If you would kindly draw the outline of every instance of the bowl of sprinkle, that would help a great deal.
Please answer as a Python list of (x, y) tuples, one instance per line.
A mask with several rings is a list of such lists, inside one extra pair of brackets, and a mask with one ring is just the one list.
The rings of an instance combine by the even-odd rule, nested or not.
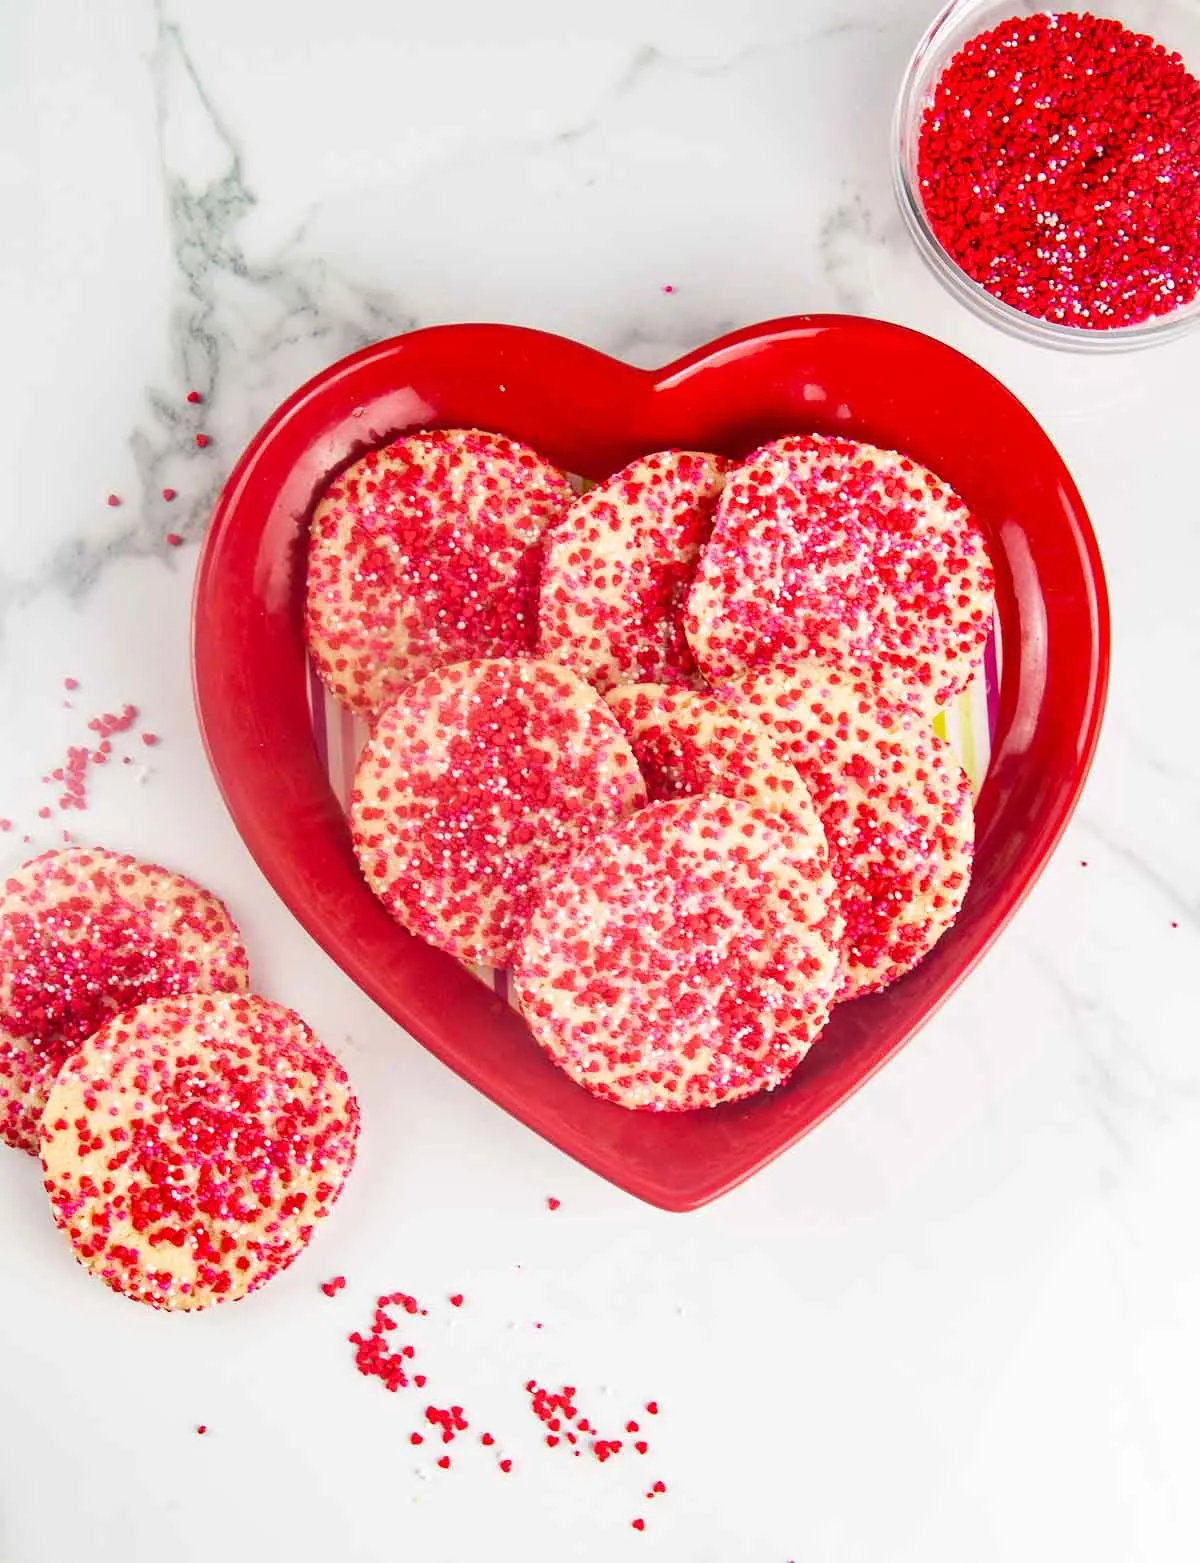
[(910, 232), (925, 261), (948, 289), (978, 315), (1027, 341), (1079, 351), (1119, 351), (1175, 338), (1200, 322), (1200, 0), (1122, 0), (1083, 11), (1056, 12), (1007, 0), (953, 0), (933, 22), (912, 57), (898, 99), (893, 136), (893, 173), (897, 199)]

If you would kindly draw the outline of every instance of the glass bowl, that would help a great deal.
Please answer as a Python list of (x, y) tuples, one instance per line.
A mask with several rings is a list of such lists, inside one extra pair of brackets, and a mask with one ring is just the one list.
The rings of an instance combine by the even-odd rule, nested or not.
[(948, 290), (979, 317), (1026, 341), (1075, 351), (1099, 353), (1132, 349), (1177, 338), (1200, 323), (1200, 295), (1174, 311), (1134, 325), (1101, 329), (1062, 325), (1029, 315), (992, 295), (961, 268), (936, 237), (923, 210), (917, 170), (921, 120), (945, 66), (968, 40), (1010, 18), (1061, 9), (1075, 10), (1118, 20), (1135, 32), (1148, 33), (1167, 48), (1178, 52), (1193, 75), (1200, 76), (1200, 0), (1092, 0), (1061, 7), (1040, 6), (1017, 0), (953, 0), (936, 17), (913, 54), (899, 94), (893, 129), (893, 181), (901, 213), (923, 259)]

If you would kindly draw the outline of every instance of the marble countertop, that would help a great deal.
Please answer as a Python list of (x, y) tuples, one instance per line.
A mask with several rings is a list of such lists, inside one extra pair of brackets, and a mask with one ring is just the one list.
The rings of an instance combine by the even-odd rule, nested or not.
[[(190, 870), (229, 898), (256, 953), (260, 987), (300, 1009), (352, 1067), (366, 1115), (361, 1169), (321, 1242), (262, 1298), (197, 1318), (158, 1315), (115, 1299), (76, 1268), (48, 1219), (32, 1161), (0, 1153), (0, 1561), (421, 1559), (608, 1560), (633, 1555), (702, 1563), (1006, 1563), (1018, 1558), (1167, 1563), (1196, 1557), (1200, 1283), (1200, 1038), (1192, 977), (1200, 958), (1200, 743), (1186, 721), (1200, 659), (1196, 438), (1200, 336), (1128, 358), (1061, 357), (1005, 338), (966, 315), (922, 269), (893, 208), (887, 159), (890, 105), (933, 1), (616, 0), (574, 18), (562, 4), (289, 6), (191, 0), (49, 7), (26, 1), (0, 20), (0, 141), (5, 178), (0, 596), (0, 804), (4, 866), (60, 841), (63, 819), (39, 820), (43, 774), (85, 735), (86, 717), (132, 702), (159, 743), (124, 742), (132, 763), (92, 772), (90, 812), (67, 820), (74, 834)], [(895, 1062), (812, 1136), (745, 1187), (688, 1218), (644, 1208), (531, 1136), (403, 1036), (310, 942), (258, 873), (227, 818), (201, 752), (189, 691), (188, 609), (196, 552), (216, 490), (241, 445), (284, 394), (328, 361), (370, 340), (430, 322), (488, 318), (552, 328), (648, 366), (749, 321), (811, 309), (872, 313), (929, 331), (979, 359), (1026, 402), (1064, 453), (1090, 509), (1110, 575), (1115, 647), (1109, 714), (1092, 778), (1060, 852), (984, 965)], [(368, 1324), (375, 1293), (399, 1288), (464, 1308), (432, 1307), (424, 1347), (444, 1382), (505, 1438), (517, 1467), (506, 1481), (475, 1445), (445, 1474), (407, 1440), (416, 1412), (355, 1373), (346, 1333)], [(658, 1399), (650, 1456), (598, 1464), (552, 1457), (523, 1403), (525, 1378), (576, 1385), (611, 1423)], [(330, 1301), (318, 1283), (340, 1272), (350, 1284)]]

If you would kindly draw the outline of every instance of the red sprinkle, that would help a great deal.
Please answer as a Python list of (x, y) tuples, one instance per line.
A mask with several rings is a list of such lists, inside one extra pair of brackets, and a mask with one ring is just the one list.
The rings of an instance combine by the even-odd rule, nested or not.
[(507, 1474), (511, 1471), (513, 1463), (511, 1459), (507, 1458), (499, 1460), (498, 1464), (501, 1471)]
[(193, 389), (188, 392), (186, 398), (187, 402), (194, 405), (199, 404), (203, 401), (202, 394)]
[(645, 1409), (648, 1414), (657, 1415), (659, 1410), (657, 1401), (651, 1401), (646, 1403)]
[(934, 234), (961, 268), (995, 297), (1035, 318), (1091, 330), (1133, 325), (1175, 310), (1200, 293), (1200, 85), (1177, 54), (1109, 18), (1068, 12), (1014, 17), (966, 42), (943, 71), (921, 124), (918, 160), (921, 199)]
[(463, 1304), (464, 1299), (462, 1294), (457, 1293), (451, 1295), (449, 1298), (451, 1305), (456, 1308), (460, 1308)]
[(326, 1282), (321, 1285), (322, 1292), (328, 1297), (332, 1297), (346, 1285), (346, 1280), (344, 1276), (339, 1275)]
[(639, 1516), (631, 1521), (632, 1528), (639, 1531), (644, 1531), (645, 1527), (645, 1520)]
[(489, 1432), (484, 1432), (481, 1436), (480, 1441), (483, 1446), (492, 1446), (495, 1441), (493, 1435)]
[(173, 532), (165, 534), (165, 541), (169, 546), (176, 547), (180, 546), (184, 541), (183, 535)]
[(207, 1425), (201, 1424), (195, 1428), (196, 1433), (201, 1436), (206, 1435), (208, 1430)]
[(644, 1455), (648, 1452), (648, 1443), (640, 1440), (634, 1443), (634, 1447), (639, 1454)]
[(437, 1464), (441, 1469), (449, 1469), (452, 1461), (448, 1455), (444, 1455), (438, 1459)]
[(110, 493), (107, 498), (107, 503), (109, 507), (118, 507), (122, 502), (120, 496), (114, 493)]
[(410, 1435), (410, 1443), (415, 1446), (423, 1444), (424, 1438), (422, 1434), (414, 1431)]
[(210, 444), (210, 437), (206, 434), (198, 432), (195, 436), (195, 443), (197, 447), (202, 449), (206, 447)]
[(177, 496), (177, 491), (170, 487), (166, 487), (161, 492), (163, 500), (169, 503), (173, 501)]
[(634, 1433), (640, 1430), (637, 1421), (631, 1419), (626, 1424), (625, 1430), (630, 1433)]
[(141, 734), (141, 741), (145, 746), (150, 747), (157, 745), (160, 740), (157, 734), (147, 731)]
[(546, 1202), (547, 1206), (550, 1211), (554, 1211), (560, 1208), (561, 1201), (557, 1198), (553, 1197), (549, 1197)]

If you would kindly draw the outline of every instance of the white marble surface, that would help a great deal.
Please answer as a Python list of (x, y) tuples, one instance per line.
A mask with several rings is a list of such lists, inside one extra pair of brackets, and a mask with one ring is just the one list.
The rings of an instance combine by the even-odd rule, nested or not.
[[(12, 0), (0, 14), (0, 165), (3, 169), (0, 569), (0, 812), (18, 824), (0, 843), (4, 865), (56, 839), (62, 823), (37, 820), (41, 777), (93, 712), (132, 700), (162, 743), (96, 775), (87, 835), (194, 871), (230, 898), (248, 931), (263, 989), (296, 1005), (349, 1059), (366, 1108), (365, 1154), (345, 1204), (315, 1251), (253, 1303), (194, 1319), (159, 1316), (114, 1299), (76, 1268), (46, 1215), (33, 1162), (0, 1154), (0, 1561), (227, 1559), (611, 1560), (629, 1555), (705, 1563), (1008, 1563), (1017, 1558), (1169, 1563), (1197, 1556), (1196, 1406), (1200, 1398), (1200, 1036), (1193, 975), (1200, 960), (1200, 744), (1182, 725), (1200, 664), (1196, 463), (1200, 338), (1122, 360), (1055, 357), (979, 326), (938, 290), (904, 240), (888, 189), (890, 101), (933, 0), (553, 3), (358, 4)], [(1111, 705), (1097, 766), (1075, 824), (1027, 906), (976, 975), (896, 1063), (806, 1142), (739, 1192), (686, 1219), (646, 1210), (535, 1140), (397, 1033), (292, 923), (239, 844), (207, 772), (190, 706), (187, 619), (196, 548), (213, 495), (242, 441), (298, 380), (355, 345), (414, 324), (485, 317), (553, 328), (647, 364), (740, 323), (808, 308), (873, 312), (942, 335), (1006, 379), (1058, 441), (1090, 506), (1109, 570), (1116, 636)], [(502, 1434), (519, 1467), (506, 1482), (475, 1447), (444, 1475), (407, 1445), (414, 1410), (355, 1376), (343, 1335), (367, 1320), (374, 1291), (399, 1287), (468, 1303), (427, 1331), (439, 1382)], [(620, 1412), (658, 1396), (653, 1455), (600, 1467), (541, 1450), (519, 1386), (531, 1374)], [(328, 1302), (316, 1283), (340, 1271), (351, 1288)], [(648, 1506), (638, 1494), (657, 1475), (671, 1491)], [(208, 399), (194, 419), (182, 398), (193, 385)], [(63, 677), (84, 685), (64, 710)]]

